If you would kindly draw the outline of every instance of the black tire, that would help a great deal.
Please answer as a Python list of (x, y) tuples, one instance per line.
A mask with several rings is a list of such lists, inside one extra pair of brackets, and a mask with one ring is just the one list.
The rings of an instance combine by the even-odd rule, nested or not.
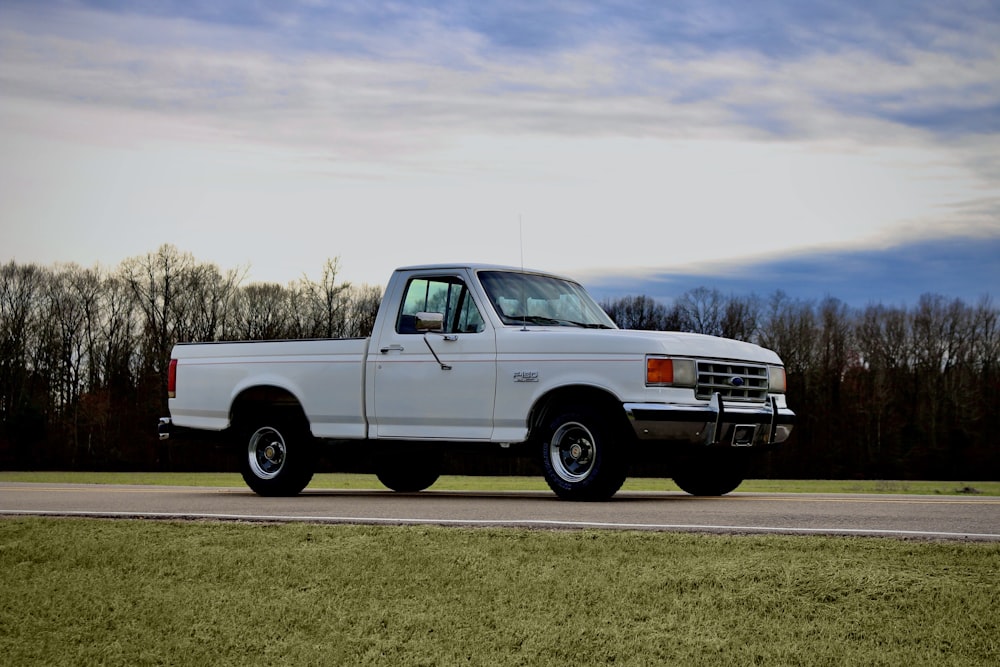
[(314, 472), (314, 442), (307, 428), (298, 420), (291, 420), (265, 416), (253, 425), (242, 430), (240, 458), (242, 478), (252, 490), (262, 496), (295, 496), (309, 484)]
[(383, 448), (379, 453), (379, 459), (376, 468), (376, 476), (382, 484), (391, 490), (402, 493), (410, 493), (422, 491), (433, 485), (440, 476), (441, 466), (441, 457), (438, 453), (416, 445), (401, 445)]
[(544, 430), (541, 445), (541, 456), (544, 476), (548, 485), (561, 499), (577, 501), (601, 501), (609, 499), (620, 489), (626, 478), (626, 451), (622, 430), (605, 410), (593, 405), (583, 405), (555, 412)]
[(740, 450), (704, 450), (682, 460), (678, 465), (672, 480), (684, 491), (694, 496), (720, 496), (734, 491), (744, 481), (750, 462), (748, 453)]

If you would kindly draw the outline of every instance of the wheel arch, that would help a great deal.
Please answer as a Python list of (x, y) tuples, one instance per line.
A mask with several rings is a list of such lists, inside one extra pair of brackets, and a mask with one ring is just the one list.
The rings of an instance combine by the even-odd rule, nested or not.
[(274, 385), (258, 385), (242, 389), (234, 398), (230, 408), (230, 422), (231, 428), (239, 429), (245, 427), (257, 417), (270, 412), (279, 412), (282, 418), (295, 421), (309, 428), (309, 423), (304, 410), (300, 401), (290, 390)]
[(606, 389), (589, 385), (569, 385), (552, 389), (537, 400), (530, 411), (528, 421), (528, 441), (535, 440), (555, 414), (576, 405), (590, 405), (606, 410), (606, 414), (618, 421), (622, 433), (630, 434), (632, 430), (627, 428), (628, 418), (620, 399)]

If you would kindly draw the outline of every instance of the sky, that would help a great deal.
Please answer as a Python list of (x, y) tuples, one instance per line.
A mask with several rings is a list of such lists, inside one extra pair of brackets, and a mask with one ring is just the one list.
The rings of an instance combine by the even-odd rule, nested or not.
[(800, 298), (836, 297), (852, 303), (907, 303), (926, 291), (969, 300), (1000, 293), (1000, 2), (971, 0), (693, 1), (438, 0), (433, 2), (186, 0), (0, 0), (0, 261), (111, 267), (167, 243), (224, 269), (246, 268), (248, 281), (293, 282), (304, 275), (318, 277), (327, 258), (338, 258), (341, 280), (382, 286), (396, 265), (459, 261), (523, 265), (575, 276), (603, 298), (643, 293), (667, 299), (695, 285), (764, 295), (779, 289)]

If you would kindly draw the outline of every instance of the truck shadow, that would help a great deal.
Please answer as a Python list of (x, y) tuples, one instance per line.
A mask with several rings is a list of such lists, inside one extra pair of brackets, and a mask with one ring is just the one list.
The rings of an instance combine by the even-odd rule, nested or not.
[[(559, 499), (554, 493), (546, 491), (470, 491), (432, 490), (409, 493), (402, 493), (389, 490), (373, 489), (307, 489), (301, 493), (299, 497), (371, 497), (385, 499), (404, 499), (414, 501), (426, 501), (448, 499), (477, 499), (497, 501), (520, 501), (524, 500), (547, 501), (562, 503), (573, 503)], [(623, 503), (705, 500), (679, 491), (649, 492), (622, 491), (606, 501), (589, 501), (580, 504), (609, 503)], [(252, 495), (252, 491), (246, 490), (247, 495)]]

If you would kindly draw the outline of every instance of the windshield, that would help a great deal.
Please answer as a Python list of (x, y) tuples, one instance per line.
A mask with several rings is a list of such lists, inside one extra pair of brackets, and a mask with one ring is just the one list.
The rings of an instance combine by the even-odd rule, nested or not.
[(481, 271), (479, 277), (491, 302), (506, 325), (521, 325), (528, 324), (572, 326), (590, 328), (616, 328), (613, 322), (601, 308), (579, 284), (554, 277), (506, 271)]

